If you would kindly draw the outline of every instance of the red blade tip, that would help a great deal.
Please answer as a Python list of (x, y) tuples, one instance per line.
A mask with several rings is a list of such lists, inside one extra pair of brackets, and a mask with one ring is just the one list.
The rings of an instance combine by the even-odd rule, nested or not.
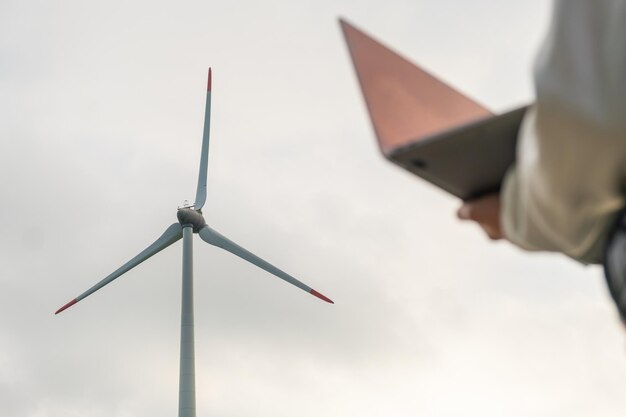
[(207, 91), (211, 92), (212, 77), (212, 73), (211, 68), (209, 68), (208, 73)]
[(310, 294), (311, 294), (329, 303), (334, 304), (334, 302), (330, 299), (322, 294), (313, 289), (311, 289)]
[(58, 314), (71, 306), (77, 303), (78, 301), (77, 299), (73, 299), (58, 310), (55, 313), (55, 315)]

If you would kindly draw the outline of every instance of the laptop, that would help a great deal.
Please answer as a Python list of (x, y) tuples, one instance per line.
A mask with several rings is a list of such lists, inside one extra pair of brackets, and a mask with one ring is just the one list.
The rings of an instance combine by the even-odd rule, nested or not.
[(340, 23), (352, 60), (382, 154), (392, 162), (461, 199), (468, 200), (499, 190), (505, 173), (514, 161), (518, 130), (527, 107), (522, 107), (497, 115), (391, 50), (341, 18)]

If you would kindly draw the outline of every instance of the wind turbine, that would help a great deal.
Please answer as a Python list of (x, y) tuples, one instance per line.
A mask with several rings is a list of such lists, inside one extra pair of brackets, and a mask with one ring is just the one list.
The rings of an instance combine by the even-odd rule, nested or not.
[(206, 200), (206, 194), (209, 141), (212, 73), (209, 67), (207, 88), (204, 127), (196, 197), (193, 205), (178, 208), (177, 213), (178, 223), (171, 224), (157, 240), (133, 258), (109, 275), (74, 299), (67, 303), (55, 312), (56, 315), (97, 291), (141, 263), (182, 238), (183, 242), (181, 322), (179, 390), (179, 417), (195, 417), (194, 315), (193, 306), (193, 274), (192, 241), (193, 233), (197, 233), (201, 239), (210, 244), (221, 248), (243, 259), (313, 295), (329, 303), (333, 303), (332, 300), (235, 243), (208, 226), (201, 212)]

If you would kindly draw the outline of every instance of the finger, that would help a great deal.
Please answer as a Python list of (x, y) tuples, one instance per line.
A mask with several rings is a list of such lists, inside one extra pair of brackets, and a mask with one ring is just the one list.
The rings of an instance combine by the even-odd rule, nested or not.
[(501, 235), (500, 231), (493, 228), (485, 225), (484, 227), (483, 225), (483, 229), (487, 235), (491, 240), (498, 240), (502, 239), (502, 235)]
[(471, 214), (472, 216), (472, 206), (474, 206), (470, 203), (464, 203), (457, 211), (457, 216), (459, 219), (466, 220), (470, 220), (472, 219)]

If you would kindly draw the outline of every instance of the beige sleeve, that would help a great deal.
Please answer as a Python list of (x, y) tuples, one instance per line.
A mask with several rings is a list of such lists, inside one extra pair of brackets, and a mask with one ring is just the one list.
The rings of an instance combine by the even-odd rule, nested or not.
[(515, 244), (527, 250), (560, 252), (586, 263), (601, 263), (604, 240), (615, 217), (624, 204), (622, 181), (624, 177), (624, 151), (626, 139), (609, 134), (603, 134), (571, 120), (564, 120), (552, 113), (542, 116), (536, 106), (530, 109), (522, 124), (519, 136), (516, 163), (506, 175), (501, 193), (502, 208), (501, 221), (505, 237)]
[(505, 177), (501, 194), (502, 206), (501, 221), (505, 236), (516, 245), (529, 250), (558, 251), (585, 262), (600, 263), (605, 237), (617, 213), (624, 205), (626, 152), (626, 1), (620, 0), (556, 0), (551, 27), (535, 63), (536, 102), (527, 113), (519, 133), (515, 165)]

